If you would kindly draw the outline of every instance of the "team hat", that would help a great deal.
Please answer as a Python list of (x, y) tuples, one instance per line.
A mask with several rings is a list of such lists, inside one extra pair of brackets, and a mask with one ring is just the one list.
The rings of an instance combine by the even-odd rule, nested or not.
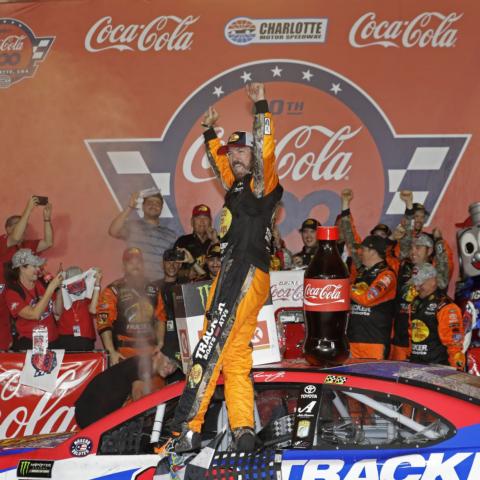
[(429, 263), (424, 263), (424, 264), (416, 268), (409, 282), (411, 284), (418, 286), (422, 285), (428, 279), (437, 277), (437, 271), (433, 265)]
[(44, 264), (46, 260), (34, 255), (31, 249), (20, 249), (12, 256), (12, 268), (17, 268), (21, 266), (30, 265), (38, 267)]
[(386, 224), (380, 223), (381, 224), (377, 224), (370, 232), (370, 235), (374, 235), (374, 232), (379, 230), (384, 232), (385, 233), (387, 237), (391, 235), (391, 229)]
[(303, 222), (300, 229), (298, 230), (301, 232), (305, 229), (310, 229), (317, 230), (317, 227), (322, 225), (317, 220), (312, 218), (309, 218), (304, 221)]
[(365, 247), (376, 250), (380, 256), (385, 257), (386, 251), (387, 243), (385, 239), (379, 236), (369, 235), (359, 244), (354, 244), (357, 248), (361, 247)]
[(232, 133), (229, 138), (227, 144), (220, 147), (217, 151), (217, 155), (224, 155), (228, 153), (230, 147), (242, 147), (246, 146), (249, 147), (253, 147), (253, 137), (251, 133), (243, 131), (237, 131)]
[(206, 216), (210, 218), (211, 218), (211, 213), (210, 209), (207, 205), (203, 204), (199, 204), (194, 207), (192, 211), (192, 219), (193, 217), (202, 216)]
[(123, 253), (122, 260), (124, 264), (134, 258), (138, 258), (143, 261), (143, 256), (142, 252), (139, 248), (135, 247), (131, 247), (126, 249)]
[(206, 256), (208, 258), (216, 257), (220, 257), (222, 256), (220, 244), (219, 243), (215, 243), (215, 244), (210, 245), (207, 251)]
[(421, 232), (418, 236), (414, 237), (412, 241), (415, 246), (424, 246), (429, 248), (433, 248), (434, 244), (432, 237), (427, 234)]

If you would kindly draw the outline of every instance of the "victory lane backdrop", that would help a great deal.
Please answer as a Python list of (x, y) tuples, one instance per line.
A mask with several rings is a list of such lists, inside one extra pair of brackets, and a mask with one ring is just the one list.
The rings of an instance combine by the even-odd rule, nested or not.
[[(469, 203), (476, 201), (479, 176), (474, 157), (478, 147), (479, 62), (477, 52), (480, 5), (467, 1), (304, 1), (303, 6), (246, 0), (240, 5), (214, 1), (200, 3), (188, 0), (175, 4), (161, 0), (82, 0), (74, 1), (48, 1), (0, 5), (0, 86), (3, 189), (0, 218), (22, 211), (30, 194), (48, 195), (52, 202), (56, 246), (46, 254), (52, 272), (62, 260), (63, 265), (101, 266), (108, 282), (120, 274), (123, 243), (107, 236), (108, 225), (134, 190), (158, 186), (166, 198), (161, 220), (180, 234), (190, 231), (191, 206), (201, 202), (209, 204), (217, 217), (224, 197), (207, 165), (199, 123), (205, 110), (213, 104), (220, 114), (218, 134), (225, 139), (232, 130), (252, 128), (251, 104), (243, 89), (249, 81), (265, 81), (270, 108), (275, 115), (278, 167), (285, 191), (279, 226), (289, 248), (295, 252), (302, 246), (298, 229), (303, 219), (312, 216), (331, 225), (340, 209), (339, 195), (343, 188), (353, 188), (355, 196), (351, 209), (362, 236), (380, 220), (394, 227), (404, 210), (397, 193), (406, 188), (433, 213), (429, 224), (440, 227), (449, 243), (455, 246), (455, 222), (465, 219)], [(43, 225), (41, 212), (33, 212), (30, 236), (41, 236)]]

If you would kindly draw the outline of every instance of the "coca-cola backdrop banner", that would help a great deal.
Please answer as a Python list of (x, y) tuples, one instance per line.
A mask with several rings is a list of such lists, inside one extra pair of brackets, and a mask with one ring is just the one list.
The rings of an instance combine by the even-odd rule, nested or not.
[(74, 403), (91, 380), (106, 368), (106, 356), (102, 353), (65, 354), (58, 377), (55, 391), (50, 393), (20, 384), (20, 378), (25, 359), (25, 353), (0, 353), (0, 439), (21, 437), (29, 435), (71, 431), (76, 427)]
[[(225, 138), (232, 130), (251, 129), (251, 106), (243, 88), (248, 81), (265, 81), (271, 111), (275, 114), (278, 168), (285, 191), (279, 223), (288, 247), (295, 252), (301, 245), (298, 229), (303, 219), (311, 216), (331, 225), (340, 209), (339, 193), (346, 187), (354, 189), (352, 209), (360, 234), (364, 235), (379, 221), (395, 226), (404, 210), (398, 191), (409, 188), (431, 213), (430, 226), (438, 226), (451, 244), (455, 244), (454, 223), (467, 217), (467, 204), (478, 200), (478, 106), (480, 102), (478, 43), (480, 3), (463, 0), (408, 1), (394, 0), (276, 2), (272, 1), (215, 2), (148, 0), (77, 0), (73, 2), (51, 1), (0, 5), (0, 85), (3, 188), (0, 212), (2, 218), (22, 210), (30, 194), (48, 195), (53, 204), (55, 247), (47, 253), (51, 271), (60, 263), (103, 267), (109, 281), (120, 273), (122, 242), (108, 237), (108, 226), (133, 191), (153, 187), (160, 188), (166, 200), (161, 220), (180, 234), (190, 231), (191, 208), (197, 203), (208, 203), (217, 217), (224, 197), (206, 163), (200, 124), (204, 112), (211, 104), (220, 112), (219, 135)], [(30, 236), (42, 234), (43, 222), (38, 210), (32, 216)]]

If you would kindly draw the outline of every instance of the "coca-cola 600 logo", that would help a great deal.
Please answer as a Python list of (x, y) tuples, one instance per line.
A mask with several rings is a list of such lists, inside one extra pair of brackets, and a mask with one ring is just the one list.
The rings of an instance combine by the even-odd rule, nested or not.
[(51, 36), (47, 37), (36, 37), (28, 25), (18, 20), (10, 18), (0, 18), (0, 88), (7, 88), (25, 78), (33, 77), (39, 65), (46, 57), (51, 47), (55, 37)]
[(280, 178), (285, 190), (283, 198), (283, 214), (280, 218), (280, 230), (290, 248), (299, 238), (298, 229), (303, 219), (314, 216), (324, 223), (332, 224), (340, 209), (339, 193), (347, 186), (355, 191), (355, 215), (358, 224), (371, 226), (380, 221), (393, 226), (401, 219), (404, 206), (399, 197), (400, 190), (407, 189), (414, 191), (414, 201), (421, 202), (434, 214), (450, 178), (468, 142), (469, 135), (444, 135), (397, 134), (389, 119), (371, 97), (349, 78), (319, 65), (295, 60), (268, 60), (239, 65), (212, 78), (192, 93), (173, 114), (160, 139), (87, 140), (86, 144), (119, 206), (126, 204), (131, 191), (154, 187), (159, 187), (165, 196), (164, 223), (180, 233), (190, 229), (191, 205), (208, 203), (214, 212), (219, 212), (223, 201), (223, 194), (214, 178), (206, 157), (200, 123), (204, 113), (213, 104), (221, 116), (217, 133), (224, 141), (233, 130), (250, 130), (252, 125), (251, 106), (245, 95), (245, 84), (251, 81), (265, 81), (270, 109), (274, 115), (277, 165)]

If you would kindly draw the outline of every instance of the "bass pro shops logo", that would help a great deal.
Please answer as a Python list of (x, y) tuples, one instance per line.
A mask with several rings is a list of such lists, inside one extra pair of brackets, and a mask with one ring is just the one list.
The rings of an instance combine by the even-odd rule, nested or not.
[(18, 20), (9, 18), (0, 18), (0, 88), (7, 88), (25, 78), (30, 78), (34, 76), (39, 65), (46, 57), (54, 41), (55, 37), (36, 37), (32, 30), (24, 23)]
[[(362, 221), (370, 225), (380, 222), (395, 226), (402, 218), (404, 205), (399, 196), (402, 189), (413, 191), (415, 202), (423, 203), (433, 217), (444, 193), (470, 138), (470, 134), (398, 134), (384, 112), (371, 96), (346, 76), (314, 63), (283, 59), (246, 63), (220, 73), (195, 90), (179, 107), (173, 115), (160, 138), (86, 140), (86, 145), (119, 206), (126, 204), (132, 191), (155, 187), (161, 190), (166, 202), (162, 214), (164, 224), (180, 233), (190, 228), (190, 204), (209, 203), (213, 211), (219, 211), (223, 202), (205, 155), (200, 123), (205, 111), (212, 105), (221, 113), (235, 111), (239, 115), (223, 115), (221, 128), (216, 133), (225, 140), (230, 132), (251, 125), (251, 112), (243, 108), (245, 83), (256, 81), (267, 82), (270, 107), (276, 121), (275, 126), (277, 169), (285, 191), (283, 197), (284, 218), (280, 226), (282, 237), (298, 235), (299, 219), (307, 218), (313, 209), (319, 207), (324, 217), (318, 219), (326, 224), (333, 224), (340, 208), (340, 193), (343, 188), (352, 188), (360, 202), (364, 201), (365, 208), (359, 208)], [(185, 202), (185, 192), (189, 192), (189, 202)]]

